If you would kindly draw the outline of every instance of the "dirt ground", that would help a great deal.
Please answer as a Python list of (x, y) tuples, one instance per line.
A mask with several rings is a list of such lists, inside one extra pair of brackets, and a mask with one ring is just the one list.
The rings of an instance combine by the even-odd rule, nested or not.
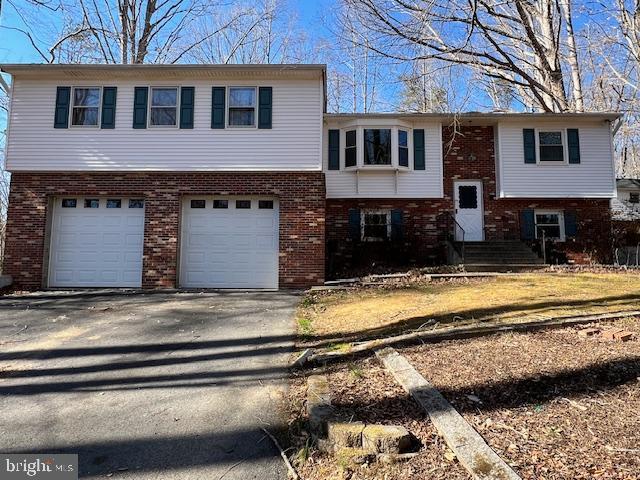
[[(533, 480), (618, 479), (623, 480), (640, 479), (640, 319), (632, 318), (594, 325), (603, 328), (619, 327), (634, 331), (637, 339), (627, 342), (606, 341), (599, 337), (582, 337), (572, 328), (525, 334), (502, 334), (467, 340), (409, 347), (400, 350), (433, 383), (522, 478)], [(451, 458), (427, 417), (380, 366), (373, 357), (327, 368), (334, 401), (339, 413), (355, 420), (402, 424), (422, 442), (420, 454), (412, 460), (393, 466), (346, 467), (314, 451), (300, 467), (303, 478), (308, 479), (456, 479), (469, 478), (465, 470)], [(298, 376), (290, 393), (291, 398), (300, 414), (304, 395), (304, 378)]]

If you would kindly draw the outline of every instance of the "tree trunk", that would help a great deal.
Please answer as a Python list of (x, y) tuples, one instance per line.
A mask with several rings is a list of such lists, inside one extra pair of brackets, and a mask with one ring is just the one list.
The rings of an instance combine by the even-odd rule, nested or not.
[(572, 95), (574, 102), (574, 110), (580, 112), (584, 112), (584, 105), (581, 74), (573, 26), (571, 8), (571, 0), (561, 0), (561, 6), (566, 24), (568, 49), (567, 62), (571, 71), (572, 87)]

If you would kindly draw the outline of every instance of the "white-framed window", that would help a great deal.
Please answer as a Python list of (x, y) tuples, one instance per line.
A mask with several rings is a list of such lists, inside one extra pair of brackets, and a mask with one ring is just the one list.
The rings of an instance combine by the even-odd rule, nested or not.
[(229, 127), (256, 127), (256, 105), (257, 91), (256, 87), (228, 87), (228, 110), (227, 121)]
[(151, 87), (151, 100), (149, 103), (149, 127), (176, 127), (178, 124), (178, 87), (164, 87)]
[(345, 132), (345, 167), (355, 167), (357, 164), (357, 130), (349, 130)]
[(71, 126), (78, 127), (97, 127), (99, 124), (101, 103), (102, 91), (102, 87), (73, 87), (72, 96), (72, 105)]
[(373, 125), (356, 125), (344, 127), (341, 131), (341, 142), (344, 146), (341, 152), (341, 163), (345, 169), (396, 170), (409, 170), (413, 161), (413, 141), (410, 127), (382, 123)]
[(364, 165), (392, 165), (392, 130), (389, 128), (366, 128), (363, 130), (364, 138)]
[(557, 164), (566, 163), (567, 158), (566, 139), (566, 135), (564, 130), (559, 129), (557, 130), (537, 130), (536, 138), (537, 146), (538, 162), (544, 164)]
[(388, 241), (391, 237), (391, 210), (385, 209), (380, 210), (362, 210), (360, 219), (361, 223), (361, 237), (362, 241), (375, 242)]
[(565, 240), (564, 216), (562, 211), (556, 210), (535, 210), (535, 231), (537, 239), (543, 239), (543, 231), (545, 239), (553, 239), (561, 241)]
[(398, 129), (398, 163), (400, 167), (409, 167), (409, 150), (408, 137), (409, 135), (407, 130)]

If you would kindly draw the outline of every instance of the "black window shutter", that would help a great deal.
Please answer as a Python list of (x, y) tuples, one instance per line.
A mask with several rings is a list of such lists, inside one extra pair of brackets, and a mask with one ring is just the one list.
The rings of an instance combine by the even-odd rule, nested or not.
[(192, 129), (194, 125), (194, 87), (181, 87), (180, 102), (180, 129)]
[(575, 211), (564, 211), (565, 237), (577, 237), (577, 216)]
[(524, 163), (529, 164), (535, 164), (536, 162), (535, 134), (535, 129), (523, 129), (524, 160)]
[(413, 140), (414, 162), (414, 170), (425, 170), (425, 133), (424, 129), (413, 129)]
[(533, 209), (526, 209), (521, 211), (520, 228), (521, 226), (521, 238), (524, 240), (531, 240), (535, 239), (535, 213)]
[(361, 213), (359, 209), (349, 209), (348, 215), (349, 223), (349, 235), (353, 242), (359, 242), (361, 238)]
[(54, 120), (54, 128), (68, 128), (68, 127), (70, 97), (71, 87), (57, 87)]
[(402, 240), (403, 236), (403, 211), (400, 209), (392, 209), (391, 212), (391, 240), (395, 242)]
[(135, 87), (134, 92), (134, 100), (133, 123), (133, 129), (147, 129), (147, 115), (148, 93), (148, 87)]
[(568, 156), (568, 160), (570, 164), (580, 164), (580, 152), (579, 133), (578, 129), (567, 129)]
[(339, 153), (340, 155), (340, 131), (336, 129), (331, 129), (328, 133), (328, 170), (339, 170), (340, 168)]
[(116, 100), (117, 98), (117, 87), (103, 87), (102, 105), (101, 122), (101, 129), (115, 129)]
[(212, 87), (212, 102), (211, 125), (211, 129), (225, 129), (225, 107), (226, 109), (225, 100), (225, 87)]
[(272, 87), (259, 87), (259, 91), (258, 98), (259, 96), (258, 115), (258, 129), (272, 129)]

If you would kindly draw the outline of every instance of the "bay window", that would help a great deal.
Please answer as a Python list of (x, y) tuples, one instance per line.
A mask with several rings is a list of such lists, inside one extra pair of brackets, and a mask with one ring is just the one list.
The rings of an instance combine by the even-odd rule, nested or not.
[(362, 124), (355, 123), (354, 125), (343, 129), (340, 144), (342, 145), (341, 162), (346, 169), (367, 170), (402, 170), (411, 168), (413, 153), (413, 141), (410, 129), (395, 125), (382, 123), (378, 125)]
[(404, 167), (409, 167), (409, 159), (408, 136), (408, 131), (404, 130), (398, 130), (398, 162), (399, 166)]
[(357, 134), (356, 130), (350, 130), (345, 133), (345, 167), (355, 167), (357, 163), (357, 140), (356, 136)]
[(364, 165), (391, 165), (391, 129), (364, 129)]

